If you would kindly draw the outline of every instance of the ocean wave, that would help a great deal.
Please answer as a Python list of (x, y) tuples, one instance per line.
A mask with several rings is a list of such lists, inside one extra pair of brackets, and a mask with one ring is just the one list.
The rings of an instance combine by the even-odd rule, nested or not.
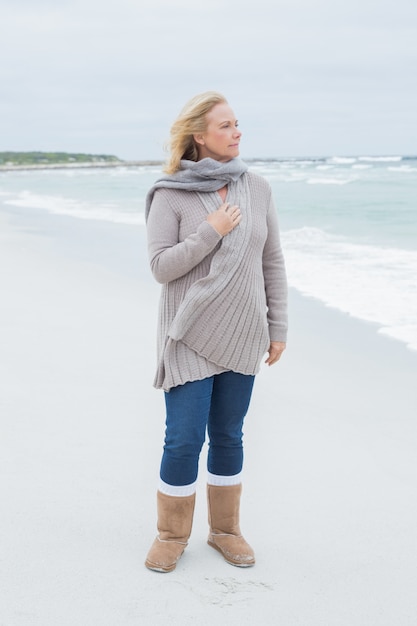
[(5, 201), (7, 205), (45, 210), (49, 213), (74, 217), (80, 219), (94, 220), (131, 225), (143, 225), (145, 222), (143, 213), (122, 211), (116, 206), (109, 204), (95, 204), (55, 195), (43, 195), (24, 190)]
[(345, 185), (355, 181), (356, 179), (352, 178), (348, 179), (332, 178), (308, 178), (306, 181), (307, 184), (328, 185)]
[(295, 162), (295, 164), (303, 166), (308, 165), (313, 165), (317, 162), (311, 159), (296, 159), (298, 160), (291, 162), (294, 164)]
[(401, 156), (359, 156), (358, 159), (359, 161), (378, 162), (398, 162), (402, 160), (404, 158)]
[(387, 167), (388, 172), (389, 171), (398, 172), (410, 173), (408, 172), (416, 172), (417, 168), (407, 165), (402, 165), (398, 166), (391, 166)]
[(339, 157), (335, 156), (329, 158), (329, 162), (330, 162), (337, 164), (352, 164), (356, 162), (356, 157)]
[(289, 284), (305, 295), (319, 299), (327, 305), (360, 319), (375, 323), (380, 327), (379, 331), (406, 344), (409, 349), (417, 350), (417, 284), (415, 278), (417, 274), (417, 251), (374, 246), (355, 243), (345, 238), (335, 236), (317, 228), (305, 227), (282, 232), (282, 242), (287, 263)]
[(162, 174), (162, 167), (152, 166), (123, 166), (121, 167), (113, 168), (108, 170), (108, 174), (113, 178), (118, 177), (136, 177), (139, 175), (145, 175), (147, 178), (149, 175), (153, 175), (156, 177), (160, 177)]

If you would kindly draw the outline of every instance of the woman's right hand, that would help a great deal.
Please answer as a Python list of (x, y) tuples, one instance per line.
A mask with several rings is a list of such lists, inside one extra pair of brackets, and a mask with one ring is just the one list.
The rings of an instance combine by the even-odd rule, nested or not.
[(230, 206), (230, 204), (226, 202), (221, 205), (217, 210), (208, 215), (207, 220), (211, 225), (222, 237), (229, 233), (238, 225), (241, 220), (241, 215), (239, 207), (235, 205)]

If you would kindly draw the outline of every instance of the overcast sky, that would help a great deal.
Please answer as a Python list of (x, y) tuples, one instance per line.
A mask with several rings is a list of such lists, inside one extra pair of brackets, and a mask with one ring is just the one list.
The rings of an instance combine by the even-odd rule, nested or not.
[(163, 145), (169, 134), (169, 127), (184, 103), (196, 93), (213, 88), (224, 93), (239, 119), (243, 133), (241, 157), (262, 157), (370, 154), (417, 154), (417, 0), (209, 0), (0, 0), (0, 150), (41, 150), (106, 153), (126, 159), (164, 159)]

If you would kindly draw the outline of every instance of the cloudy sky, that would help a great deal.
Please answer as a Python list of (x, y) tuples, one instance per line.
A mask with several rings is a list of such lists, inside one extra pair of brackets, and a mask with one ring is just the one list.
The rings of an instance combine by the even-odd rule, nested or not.
[(212, 88), (223, 92), (234, 109), (243, 132), (241, 156), (254, 157), (372, 154), (417, 154), (417, 1), (409, 0), (191, 0), (0, 0), (0, 150), (41, 150), (106, 153), (126, 159), (161, 159), (171, 123), (187, 99), (196, 93)]

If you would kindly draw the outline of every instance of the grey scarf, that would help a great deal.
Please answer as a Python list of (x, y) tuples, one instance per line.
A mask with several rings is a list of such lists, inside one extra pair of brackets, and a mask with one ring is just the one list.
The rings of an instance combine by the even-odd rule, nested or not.
[(237, 181), (243, 173), (247, 171), (248, 167), (243, 161), (237, 158), (231, 160), (225, 163), (220, 162), (210, 158), (205, 158), (197, 162), (186, 160), (181, 160), (181, 169), (177, 172), (171, 175), (165, 175), (158, 179), (148, 193), (146, 199), (145, 217), (147, 219), (155, 190), (161, 188), (165, 188), (180, 189), (189, 191), (206, 192), (213, 192), (217, 191), (229, 183)]

